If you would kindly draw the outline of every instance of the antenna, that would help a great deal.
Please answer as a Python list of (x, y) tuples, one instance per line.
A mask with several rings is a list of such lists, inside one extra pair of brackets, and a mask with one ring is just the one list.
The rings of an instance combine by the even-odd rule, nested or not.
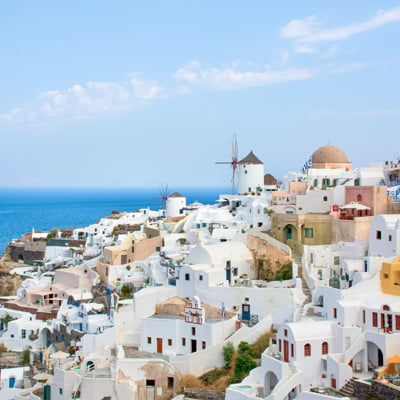
[(234, 191), (235, 187), (235, 181), (237, 172), (238, 162), (238, 146), (237, 142), (236, 133), (233, 133), (232, 138), (232, 148), (231, 161), (221, 162), (216, 162), (216, 164), (230, 164), (232, 173), (231, 179), (232, 185), (232, 192)]

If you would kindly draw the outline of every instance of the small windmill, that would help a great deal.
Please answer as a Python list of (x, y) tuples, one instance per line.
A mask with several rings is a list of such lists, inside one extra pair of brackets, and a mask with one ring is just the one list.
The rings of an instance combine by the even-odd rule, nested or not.
[(162, 184), (159, 191), (161, 197), (157, 199), (159, 199), (161, 200), (160, 205), (160, 209), (165, 209), (166, 207), (166, 202), (169, 195), (168, 184), (162, 185), (164, 184)]
[(232, 150), (231, 161), (221, 162), (216, 162), (216, 164), (230, 164), (231, 166), (231, 170), (232, 174), (231, 176), (232, 188), (232, 192), (234, 192), (235, 186), (235, 182), (237, 173), (238, 163), (239, 165), (238, 158), (238, 146), (235, 132), (232, 136)]

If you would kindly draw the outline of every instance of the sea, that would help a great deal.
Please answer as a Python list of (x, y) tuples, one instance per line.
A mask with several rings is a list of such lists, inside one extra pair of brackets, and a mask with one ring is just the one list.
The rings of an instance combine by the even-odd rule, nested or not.
[[(53, 228), (67, 228), (84, 227), (97, 222), (101, 218), (111, 214), (114, 210), (131, 212), (141, 208), (149, 207), (153, 210), (159, 210), (162, 204), (162, 197), (160, 193), (160, 188), (138, 188), (134, 189), (110, 188), (85, 189), (71, 188), (0, 188), (0, 256), (11, 239), (17, 238), (33, 229), (47, 231)], [(231, 188), (175, 188), (168, 193), (177, 191), (186, 197), (187, 204), (197, 201), (203, 204), (216, 204), (220, 193), (231, 193)]]

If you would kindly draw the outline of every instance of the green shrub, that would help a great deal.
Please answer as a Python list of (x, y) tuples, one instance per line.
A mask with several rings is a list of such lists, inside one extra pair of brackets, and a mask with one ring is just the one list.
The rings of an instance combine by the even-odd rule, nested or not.
[(232, 343), (230, 342), (225, 346), (223, 348), (223, 356), (225, 363), (224, 367), (225, 369), (229, 369), (231, 366), (233, 355), (235, 351), (235, 349)]

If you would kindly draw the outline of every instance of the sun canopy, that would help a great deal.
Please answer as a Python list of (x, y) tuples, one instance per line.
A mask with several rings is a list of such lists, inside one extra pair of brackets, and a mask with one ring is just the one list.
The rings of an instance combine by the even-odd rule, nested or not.
[(365, 210), (370, 210), (370, 207), (364, 205), (356, 202), (351, 202), (345, 205), (340, 207), (340, 209), (348, 209)]
[(391, 364), (396, 363), (400, 364), (400, 356), (398, 355), (396, 355), (387, 359), (386, 360), (387, 363)]

